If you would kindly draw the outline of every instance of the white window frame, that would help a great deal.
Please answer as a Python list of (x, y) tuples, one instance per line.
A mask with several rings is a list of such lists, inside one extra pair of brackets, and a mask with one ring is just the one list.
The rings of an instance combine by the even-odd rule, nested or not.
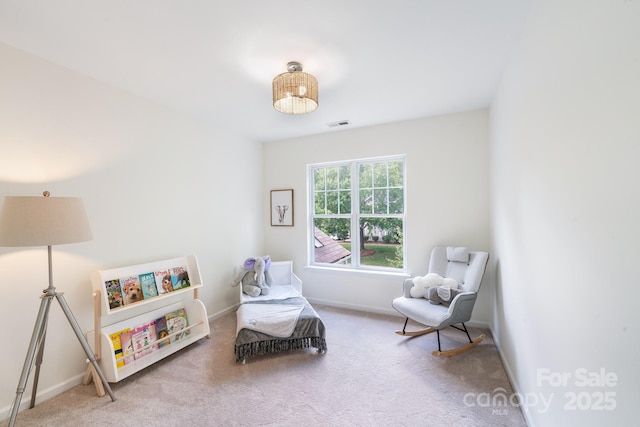
[[(308, 266), (323, 267), (363, 271), (375, 271), (401, 273), (405, 273), (407, 268), (407, 256), (406, 252), (407, 244), (406, 232), (407, 204), (407, 196), (406, 155), (393, 155), (388, 156), (309, 164), (307, 166), (307, 198), (308, 204), (307, 208), (308, 216), (307, 220), (308, 236), (307, 252), (308, 256)], [(360, 164), (402, 161), (403, 214), (360, 214), (360, 184), (358, 172)], [(403, 229), (402, 234), (403, 266), (399, 268), (364, 265), (360, 264), (359, 226), (361, 217), (402, 218)], [(337, 167), (349, 165), (351, 173), (351, 214), (315, 215), (314, 171), (320, 168)], [(347, 265), (336, 263), (321, 263), (315, 261), (315, 218), (350, 218), (351, 240), (351, 263)], [(354, 240), (354, 230), (357, 236)]]

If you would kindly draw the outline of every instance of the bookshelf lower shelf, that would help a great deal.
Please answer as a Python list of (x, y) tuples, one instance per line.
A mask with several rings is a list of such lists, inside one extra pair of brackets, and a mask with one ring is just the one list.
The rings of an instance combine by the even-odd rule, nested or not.
[[(100, 345), (98, 363), (108, 382), (113, 383), (118, 382), (188, 346), (203, 338), (211, 336), (206, 309), (203, 303), (197, 299), (182, 300), (122, 321), (101, 328), (99, 332), (100, 336)], [(122, 367), (117, 367), (113, 343), (110, 338), (110, 334), (120, 331), (157, 318), (184, 307), (188, 320), (188, 335), (154, 351)], [(87, 332), (87, 340), (95, 353), (95, 330)]]

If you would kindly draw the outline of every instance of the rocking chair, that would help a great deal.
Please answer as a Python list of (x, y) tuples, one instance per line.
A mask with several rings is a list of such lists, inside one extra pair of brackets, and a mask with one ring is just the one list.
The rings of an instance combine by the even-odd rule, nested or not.
[[(429, 273), (435, 273), (445, 278), (452, 278), (458, 283), (460, 292), (452, 300), (449, 306), (438, 304), (434, 304), (426, 298), (412, 298), (410, 291), (414, 284), (412, 278), (405, 280), (403, 284), (403, 295), (393, 300), (392, 305), (399, 313), (406, 317), (403, 329), (395, 332), (399, 335), (413, 337), (436, 332), (438, 337), (438, 351), (433, 351), (432, 355), (444, 357), (453, 356), (474, 348), (486, 337), (483, 333), (473, 341), (464, 323), (470, 319), (489, 256), (487, 252), (470, 252), (467, 248), (459, 247), (435, 247), (432, 251), (430, 260)], [(466, 333), (469, 343), (453, 349), (442, 351), (439, 331), (447, 326), (451, 326)], [(428, 327), (424, 329), (416, 331), (405, 331), (409, 318)], [(461, 324), (462, 328), (455, 325)]]

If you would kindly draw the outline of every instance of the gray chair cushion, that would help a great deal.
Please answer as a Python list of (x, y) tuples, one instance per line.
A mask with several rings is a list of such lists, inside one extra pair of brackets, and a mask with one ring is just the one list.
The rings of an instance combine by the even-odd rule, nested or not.
[(468, 263), (469, 261), (469, 252), (468, 248), (464, 247), (447, 247), (447, 260), (450, 261)]

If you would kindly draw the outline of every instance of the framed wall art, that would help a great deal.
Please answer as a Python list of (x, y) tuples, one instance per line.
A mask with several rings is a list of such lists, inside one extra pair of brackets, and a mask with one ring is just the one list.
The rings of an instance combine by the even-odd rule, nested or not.
[(286, 189), (282, 190), (271, 190), (270, 202), (271, 222), (271, 226), (294, 226), (294, 220), (293, 189)]

